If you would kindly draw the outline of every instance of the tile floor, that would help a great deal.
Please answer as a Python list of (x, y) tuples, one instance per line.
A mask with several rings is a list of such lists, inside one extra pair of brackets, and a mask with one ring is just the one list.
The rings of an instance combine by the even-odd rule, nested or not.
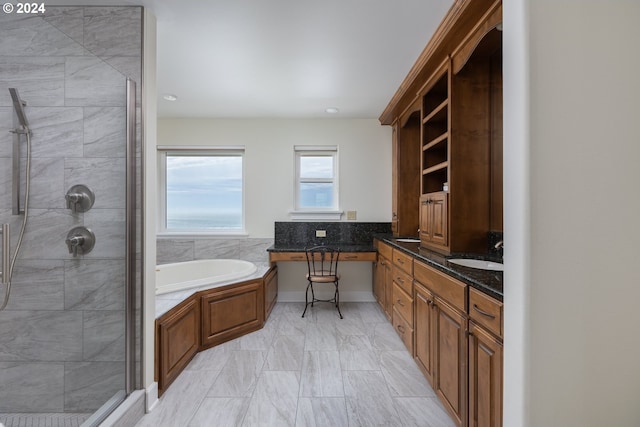
[(340, 320), (332, 304), (317, 304), (301, 319), (304, 303), (277, 303), (268, 321), (263, 329), (198, 354), (163, 396), (155, 409), (140, 420), (136, 427), (197, 427), (304, 426), (315, 427), (396, 426), (449, 427), (454, 425), (382, 311), (376, 303), (344, 303), (340, 306), (345, 319)]

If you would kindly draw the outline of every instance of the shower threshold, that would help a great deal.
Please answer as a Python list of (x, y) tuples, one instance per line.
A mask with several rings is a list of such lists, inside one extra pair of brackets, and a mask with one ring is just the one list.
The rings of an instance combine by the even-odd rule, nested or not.
[(0, 413), (0, 423), (7, 427), (20, 427), (24, 426), (43, 427), (79, 427), (92, 415), (89, 413)]

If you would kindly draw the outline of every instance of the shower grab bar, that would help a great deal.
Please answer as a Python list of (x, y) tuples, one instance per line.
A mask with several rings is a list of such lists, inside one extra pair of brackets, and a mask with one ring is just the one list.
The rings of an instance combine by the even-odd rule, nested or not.
[(10, 233), (9, 224), (2, 224), (2, 261), (1, 265), (2, 271), (0, 271), (1, 275), (1, 279), (0, 283), (4, 285), (8, 283), (10, 279), (9, 269), (10, 267)]
[(20, 135), (25, 134), (28, 139), (30, 131), (29, 124), (24, 109), (27, 103), (21, 99), (17, 88), (8, 88), (13, 102), (14, 111), (13, 118), (13, 125), (14, 129), (10, 131), (15, 135), (13, 135), (12, 190), (12, 215), (19, 215), (23, 212), (20, 207)]
[(20, 134), (14, 130), (13, 140), (12, 165), (12, 215), (21, 215), (20, 200)]

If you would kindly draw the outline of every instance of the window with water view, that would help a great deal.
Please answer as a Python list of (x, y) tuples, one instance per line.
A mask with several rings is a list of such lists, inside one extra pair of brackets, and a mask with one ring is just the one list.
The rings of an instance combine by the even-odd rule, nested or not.
[(243, 229), (243, 157), (241, 152), (213, 154), (209, 153), (165, 153), (166, 203), (165, 207), (166, 217), (166, 231), (204, 230), (209, 231), (239, 231)]

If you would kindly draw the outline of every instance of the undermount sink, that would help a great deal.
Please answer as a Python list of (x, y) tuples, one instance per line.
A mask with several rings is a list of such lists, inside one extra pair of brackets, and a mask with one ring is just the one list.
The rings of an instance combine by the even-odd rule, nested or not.
[(504, 271), (504, 265), (501, 263), (483, 260), (475, 259), (471, 259), (457, 258), (455, 259), (448, 259), (447, 261), (451, 263), (467, 267), (478, 269), (494, 271)]
[(420, 243), (420, 239), (408, 238), (398, 238), (394, 240), (398, 241), (396, 242), (413, 243)]

